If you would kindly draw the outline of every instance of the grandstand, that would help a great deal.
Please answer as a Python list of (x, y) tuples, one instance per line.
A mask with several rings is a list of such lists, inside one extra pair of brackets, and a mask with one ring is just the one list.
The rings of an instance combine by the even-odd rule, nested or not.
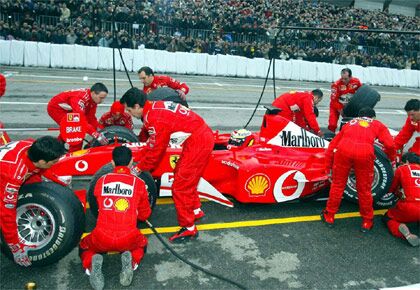
[[(265, 33), (274, 27), (281, 26), (332, 27), (401, 30), (417, 30), (420, 26), (420, 17), (414, 16), (418, 11), (418, 1), (382, 0), (326, 1), (311, 0), (243, 1), (236, 0), (192, 1), (168, 0), (142, 1), (120, 1), (115, 8), (115, 18), (119, 32), (116, 41), (112, 40), (111, 25), (113, 7), (108, 5), (109, 1), (94, 0), (84, 1), (77, 0), (61, 1), (0, 0), (0, 39), (12, 39), (63, 44), (77, 44), (91, 46), (131, 48), (145, 47), (160, 50), (217, 54), (241, 55), (249, 58), (260, 57), (268, 58), (273, 44)], [(393, 35), (385, 33), (378, 34), (298, 31), (281, 31), (278, 40), (277, 47), (281, 59), (300, 59), (313, 61), (406, 69), (420, 69), (420, 35)]]

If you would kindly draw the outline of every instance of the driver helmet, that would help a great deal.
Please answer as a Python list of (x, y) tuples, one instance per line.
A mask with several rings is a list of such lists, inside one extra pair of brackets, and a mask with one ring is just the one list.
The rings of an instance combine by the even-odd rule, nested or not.
[(228, 144), (234, 146), (239, 147), (243, 147), (252, 146), (254, 142), (254, 137), (252, 134), (252, 132), (246, 129), (240, 129), (232, 132), (229, 139)]

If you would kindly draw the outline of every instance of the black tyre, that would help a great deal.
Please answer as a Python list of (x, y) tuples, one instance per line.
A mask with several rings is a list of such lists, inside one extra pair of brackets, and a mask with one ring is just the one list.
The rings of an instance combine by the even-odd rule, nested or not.
[(374, 201), (374, 206), (377, 208), (388, 208), (392, 207), (397, 203), (398, 199), (393, 193), (386, 193), (383, 197), (378, 200)]
[[(56, 262), (68, 254), (73, 248), (77, 246), (83, 233), (85, 222), (85, 217), (82, 205), (76, 196), (70, 189), (54, 183), (47, 182), (35, 183), (22, 186), (19, 192), (19, 198), (17, 206), (17, 221), (19, 237), (29, 246), (35, 247), (29, 251), (28, 254), (33, 266), (45, 266)], [(14, 259), (2, 236), (2, 245), (1, 249), (4, 254), (11, 259)]]
[(367, 85), (362, 85), (356, 92), (347, 105), (343, 108), (343, 115), (346, 117), (357, 117), (360, 109), (367, 107), (374, 108), (376, 104), (380, 101), (381, 96), (376, 90), (371, 87)]
[[(94, 189), (99, 178), (108, 173), (112, 172), (113, 168), (112, 164), (108, 163), (96, 172), (91, 181), (89, 187), (87, 196), (89, 204), (90, 209), (93, 215), (97, 217), (98, 212), (98, 208), (95, 196), (94, 195)], [(152, 209), (154, 208), (158, 194), (156, 184), (153, 178), (150, 173), (146, 172), (142, 172), (139, 177), (144, 181), (148, 192), (149, 202)]]
[[(372, 186), (372, 195), (375, 201), (380, 199), (387, 193), (392, 181), (393, 177), (393, 171), (391, 163), (385, 154), (379, 147), (375, 146), (375, 152), (376, 158), (374, 162), (374, 178)], [(348, 179), (346, 187), (344, 191), (344, 198), (350, 201), (357, 203), (358, 201), (356, 186), (356, 182), (354, 173), (351, 173)]]
[[(115, 143), (115, 137), (118, 143), (138, 142), (138, 138), (134, 133), (134, 132), (124, 127), (120, 126), (111, 126), (103, 129), (99, 132), (103, 133), (106, 138), (109, 142), (110, 143)], [(96, 147), (101, 146), (101, 145), (95, 138), (91, 143), (90, 147)]]

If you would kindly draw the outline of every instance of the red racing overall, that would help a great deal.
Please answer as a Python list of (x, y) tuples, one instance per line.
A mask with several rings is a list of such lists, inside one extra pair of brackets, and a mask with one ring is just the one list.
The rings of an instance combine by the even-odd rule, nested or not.
[(403, 198), (400, 199), (394, 207), (388, 210), (387, 215), (390, 219), (387, 224), (389, 230), (394, 237), (405, 238), (399, 230), (400, 223), (420, 222), (420, 164), (407, 164), (399, 167), (395, 172), (394, 178), (391, 186), (390, 191), (397, 195), (400, 188), (403, 190)]
[(98, 253), (104, 253), (110, 251), (115, 251), (119, 252), (130, 251), (132, 255), (132, 262), (134, 267), (139, 264), (144, 254), (144, 248), (147, 244), (147, 238), (141, 234), (137, 227), (137, 220), (144, 221), (150, 216), (151, 212), (146, 188), (144, 182), (139, 178), (131, 174), (129, 168), (124, 166), (116, 166), (113, 172), (101, 177), (98, 181), (95, 187), (94, 193), (97, 200), (99, 213), (96, 226), (92, 233), (81, 240), (79, 248), (83, 267), (90, 270), (93, 256)]
[[(97, 104), (92, 100), (90, 89), (86, 88), (87, 89), (77, 89), (63, 92), (53, 97), (49, 102), (47, 107), (47, 111), (50, 117), (60, 126), (61, 121), (66, 114), (70, 112), (74, 112), (79, 113), (85, 116), (88, 124), (87, 129), (87, 133), (91, 135), (95, 132), (99, 126), (96, 116)], [(70, 151), (81, 149), (82, 144), (79, 146), (74, 146)], [(62, 139), (59, 137), (61, 141)]]
[(416, 140), (412, 147), (409, 150), (409, 152), (412, 152), (419, 156), (420, 156), (420, 122), (415, 122), (413, 121), (409, 118), (407, 118), (406, 122), (402, 129), (399, 133), (395, 138), (395, 146), (397, 150), (400, 150), (410, 139), (413, 135), (413, 134), (417, 134)]
[(306, 129), (308, 123), (310, 128), (317, 134), (321, 131), (320, 130), (314, 111), (314, 107), (313, 94), (308, 91), (292, 91), (279, 96), (272, 104), (272, 105), (283, 110), (278, 114), (285, 118), (294, 122), (299, 126)]
[(186, 95), (189, 91), (189, 87), (184, 83), (178, 81), (168, 76), (162, 75), (155, 75), (153, 80), (151, 84), (148, 86), (144, 86), (143, 88), (143, 92), (147, 94), (148, 94), (160, 87), (167, 87), (171, 88), (175, 90), (181, 90)]
[(337, 129), (337, 125), (339, 118), (341, 112), (342, 112), (344, 105), (349, 101), (342, 97), (347, 94), (354, 94), (361, 85), (362, 85), (359, 79), (351, 76), (349, 83), (347, 85), (343, 82), (341, 78), (331, 85), (330, 113), (329, 118), (329, 122), (328, 129), (333, 132)]
[(12, 142), (0, 147), (0, 192), (1, 196), (0, 205), (0, 227), (7, 244), (19, 244), (19, 240), (16, 221), (16, 207), (18, 199), (18, 192), (23, 183), (41, 182), (40, 174), (43, 174), (47, 178), (59, 184), (64, 185), (57, 177), (45, 172), (41, 169), (37, 168), (26, 153), (35, 140), (27, 140)]
[(377, 138), (384, 146), (385, 152), (392, 162), (395, 157), (395, 152), (393, 140), (386, 126), (379, 121), (369, 118), (356, 118), (347, 123), (329, 145), (326, 155), (327, 169), (332, 169), (332, 182), (329, 197), (327, 204), (326, 211), (334, 215), (339, 209), (342, 197), (351, 168), (354, 168), (356, 179), (356, 187), (358, 195), (360, 214), (364, 220), (373, 220), (373, 210), (372, 206), (373, 200), (371, 192), (371, 188), (373, 180), (375, 155), (374, 150), (374, 143)]
[(132, 118), (128, 113), (124, 112), (122, 113), (118, 119), (114, 119), (112, 115), (112, 112), (105, 112), (101, 117), (99, 121), (99, 128), (102, 129), (106, 127), (113, 126), (121, 126), (131, 130), (133, 129), (133, 125)]
[(152, 171), (159, 164), (165, 153), (169, 143), (171, 134), (177, 132), (183, 132), (190, 135), (182, 145), (182, 152), (174, 171), (174, 180), (172, 188), (172, 193), (177, 213), (178, 222), (181, 227), (190, 227), (194, 225), (195, 216), (193, 210), (201, 207), (197, 189), (199, 181), (206, 167), (214, 145), (214, 137), (212, 131), (201, 117), (189, 109), (177, 103), (161, 101), (154, 102), (146, 102), (143, 111), (143, 117), (144, 127), (148, 132), (149, 136), (144, 153), (139, 161), (137, 168), (142, 171)]

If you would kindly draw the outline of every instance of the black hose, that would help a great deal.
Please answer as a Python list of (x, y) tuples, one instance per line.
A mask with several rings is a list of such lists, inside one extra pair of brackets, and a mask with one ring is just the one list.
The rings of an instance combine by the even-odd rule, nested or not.
[(167, 243), (148, 220), (144, 221), (150, 228), (159, 240), (165, 247), (168, 250), (176, 257), (179, 259), (183, 262), (189, 265), (194, 268), (203, 272), (206, 274), (231, 284), (239, 288), (240, 289), (247, 289), (246, 287), (234, 281), (215, 273), (209, 271), (198, 265), (193, 263), (179, 255), (172, 247), (167, 244)]
[(264, 94), (265, 89), (269, 76), (270, 71), (273, 58), (270, 58), (269, 67), (267, 71), (266, 77), (265, 79), (263, 88), (261, 94), (253, 112), (250, 118), (244, 127), (246, 129), (249, 124), (254, 116), (256, 112)]
[(124, 67), (125, 71), (126, 74), (132, 88), (133, 88), (133, 85), (130, 77), (128, 73), (128, 71), (126, 67), (124, 59), (122, 53), (120, 46), (118, 44), (118, 49), (122, 63)]

